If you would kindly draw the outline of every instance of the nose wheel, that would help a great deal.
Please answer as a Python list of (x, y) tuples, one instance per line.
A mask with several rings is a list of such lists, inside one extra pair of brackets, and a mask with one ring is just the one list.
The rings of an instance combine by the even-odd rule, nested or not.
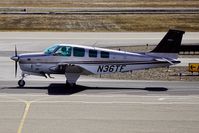
[(18, 86), (20, 87), (24, 87), (25, 85), (25, 80), (24, 82), (25, 74), (22, 73), (21, 77), (22, 75), (22, 77), (18, 82)]
[(19, 88), (20, 87), (24, 87), (25, 85), (25, 81), (22, 79), (18, 81)]

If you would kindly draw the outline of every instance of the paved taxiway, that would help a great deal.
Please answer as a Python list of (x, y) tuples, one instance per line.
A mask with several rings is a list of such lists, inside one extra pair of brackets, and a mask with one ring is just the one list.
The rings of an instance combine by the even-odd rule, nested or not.
[[(139, 44), (152, 42), (152, 44), (158, 42), (165, 33), (156, 33), (148, 35), (148, 33), (119, 33), (105, 33), (94, 34), (88, 33), (38, 33), (19, 33), (15, 32), (9, 33), (0, 33), (0, 110), (0, 132), (7, 133), (36, 133), (53, 132), (88, 133), (122, 133), (120, 132), (129, 133), (136, 132), (141, 133), (145, 132), (168, 133), (174, 133), (178, 132), (183, 133), (196, 133), (199, 129), (199, 82), (169, 81), (134, 81), (98, 79), (83, 77), (78, 82), (79, 86), (71, 89), (66, 89), (64, 84), (65, 80), (64, 76), (59, 76), (55, 79), (46, 79), (38, 77), (29, 77), (26, 79), (27, 87), (21, 89), (17, 87), (17, 79), (14, 79), (14, 63), (8, 57), (10, 52), (14, 51), (14, 44), (17, 44), (19, 51), (39, 51), (52, 43), (62, 42), (69, 43), (73, 42), (79, 44), (87, 44), (91, 45), (96, 42), (95, 46), (104, 46), (136, 44), (136, 39)], [(198, 43), (198, 33), (191, 33), (185, 36), (184, 42)], [(148, 39), (143, 39), (145, 37)]]
[[(22, 89), (16, 87), (16, 81), (1, 81), (0, 84), (0, 131), (6, 133), (15, 132), (19, 133), (24, 132), (32, 133), (35, 132), (39, 133), (48, 132), (65, 132), (78, 133), (76, 132), (91, 133), (95, 132), (98, 133), (119, 133), (123, 132), (127, 133), (138, 132), (151, 132), (174, 133), (178, 132), (185, 133), (196, 133), (199, 129), (199, 82), (193, 82), (173, 81), (168, 82), (164, 81), (124, 81), (87, 79), (83, 78), (78, 83), (79, 86), (72, 89), (69, 89), (63, 93), (64, 85), (64, 81), (40, 81), (30, 80), (27, 82), (29, 87)], [(61, 90), (63, 91), (55, 91), (49, 95), (47, 89)]]
[[(82, 33), (78, 32), (73, 33), (67, 32), (13, 32), (0, 32), (0, 51), (13, 51), (14, 49), (14, 45), (17, 45), (18, 51), (41, 51), (47, 47), (51, 46), (52, 44), (61, 43), (69, 43), (85, 45), (101, 47), (114, 46), (125, 46), (140, 45), (144, 45), (148, 44), (151, 45), (158, 44), (163, 37), (166, 33), (167, 31), (163, 32), (124, 32), (120, 33), (112, 32), (113, 33), (101, 32), (97, 33), (89, 32)], [(182, 43), (199, 43), (199, 32), (186, 32), (183, 37)]]

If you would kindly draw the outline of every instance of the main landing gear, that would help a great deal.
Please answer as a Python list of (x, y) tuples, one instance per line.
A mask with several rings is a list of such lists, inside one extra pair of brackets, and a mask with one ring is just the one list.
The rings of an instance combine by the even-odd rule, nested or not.
[(24, 77), (25, 79), (25, 74), (22, 74), (22, 78), (18, 81), (19, 88), (20, 86), (21, 88), (25, 86), (25, 84)]
[(66, 82), (66, 87), (71, 88), (75, 87), (76, 85), (76, 83), (69, 83), (67, 80)]
[(66, 85), (68, 88), (72, 88), (76, 86), (76, 82), (79, 77), (80, 77), (79, 73), (65, 73), (66, 81)]

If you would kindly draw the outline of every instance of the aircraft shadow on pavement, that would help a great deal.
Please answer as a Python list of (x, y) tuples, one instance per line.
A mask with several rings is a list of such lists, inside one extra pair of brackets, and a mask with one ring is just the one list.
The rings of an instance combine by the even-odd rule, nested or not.
[(87, 90), (138, 90), (155, 91), (166, 91), (169, 89), (162, 87), (154, 87), (138, 88), (129, 88), (113, 87), (92, 87), (80, 85), (77, 85), (73, 87), (66, 87), (66, 85), (64, 84), (50, 84), (48, 87), (48, 94), (51, 95), (69, 95), (73, 94)]
[(158, 92), (163, 91), (167, 91), (168, 89), (164, 87), (153, 87), (137, 88), (133, 88), (117, 87), (116, 86), (110, 87), (93, 87), (81, 85), (77, 85), (72, 87), (66, 86), (66, 84), (58, 83), (53, 83), (48, 86), (38, 87), (22, 87), (24, 88), (16, 87), (7, 87), (3, 89), (32, 89), (44, 90), (48, 90), (48, 94), (51, 95), (70, 95), (87, 90), (140, 90), (151, 91)]

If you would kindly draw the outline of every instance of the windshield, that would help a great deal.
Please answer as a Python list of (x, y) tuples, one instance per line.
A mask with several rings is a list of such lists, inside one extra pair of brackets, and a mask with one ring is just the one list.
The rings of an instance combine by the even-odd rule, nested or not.
[(52, 54), (54, 51), (58, 46), (59, 45), (54, 45), (44, 50), (44, 53), (47, 54)]
[(55, 55), (60, 56), (71, 56), (71, 54), (72, 48), (69, 46), (62, 46), (60, 47), (56, 50)]

